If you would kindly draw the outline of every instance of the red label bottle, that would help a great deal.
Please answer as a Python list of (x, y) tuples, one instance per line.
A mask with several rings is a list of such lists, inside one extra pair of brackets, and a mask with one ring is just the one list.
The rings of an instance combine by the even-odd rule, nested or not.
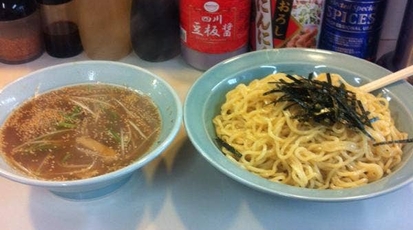
[(181, 0), (180, 5), (180, 16), (181, 36), (182, 56), (189, 64), (198, 69), (205, 70), (223, 60), (242, 53), (247, 52), (248, 48), (249, 24), (251, 7), (251, 0), (217, 0), (213, 1), (201, 0)]

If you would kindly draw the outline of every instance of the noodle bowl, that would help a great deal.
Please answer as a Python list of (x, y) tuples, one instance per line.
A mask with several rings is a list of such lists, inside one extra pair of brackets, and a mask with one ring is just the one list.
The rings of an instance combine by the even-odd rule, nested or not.
[[(335, 202), (350, 201), (370, 198), (389, 193), (409, 184), (413, 181), (413, 144), (404, 144), (400, 163), (391, 168), (391, 172), (386, 172), (381, 179), (359, 186), (343, 189), (311, 189), (307, 187), (293, 186), (285, 183), (272, 181), (248, 170), (236, 163), (225, 155), (220, 147), (225, 146), (218, 142), (216, 128), (212, 120), (221, 113), (221, 106), (226, 102), (226, 94), (240, 85), (245, 88), (253, 81), (275, 73), (286, 73), (292, 75), (306, 76), (310, 73), (318, 74), (322, 73), (336, 73), (343, 77), (350, 85), (359, 86), (382, 77), (391, 72), (370, 62), (347, 55), (323, 50), (282, 48), (250, 52), (230, 59), (215, 66), (204, 73), (191, 87), (187, 94), (184, 106), (184, 123), (189, 138), (204, 159), (220, 172), (234, 180), (253, 189), (270, 194), (289, 198), (305, 200)], [(413, 100), (413, 87), (406, 82), (400, 81), (371, 93), (375, 95), (381, 94), (386, 100), (396, 127), (409, 134), (413, 134)], [(269, 103), (278, 95), (273, 93), (267, 95)], [(365, 138), (364, 132), (362, 136), (358, 130), (357, 136)], [(378, 145), (384, 149), (392, 145)], [(292, 107), (285, 112), (294, 112)], [(268, 109), (276, 106), (267, 104)], [(378, 138), (374, 137), (376, 142), (381, 142)], [(274, 89), (274, 83), (269, 88)], [(236, 138), (231, 135), (226, 138)], [(369, 117), (376, 116), (371, 113)], [(238, 145), (234, 145), (235, 150)]]
[[(223, 141), (237, 150), (242, 156), (238, 157), (226, 148), (221, 148), (227, 157), (249, 171), (269, 180), (299, 187), (319, 189), (338, 189), (355, 187), (376, 181), (391, 173), (402, 160), (402, 144), (392, 144), (373, 146), (374, 141), (369, 137), (361, 132), (339, 123), (329, 126), (321, 125), (312, 121), (302, 122), (292, 117), (296, 112), (293, 107), (288, 109), (288, 102), (273, 103), (281, 94), (263, 95), (275, 87), (268, 82), (275, 82), (281, 79), (287, 80), (284, 73), (270, 75), (262, 79), (253, 80), (249, 85), (241, 84), (226, 94), (226, 101), (222, 104), (220, 113), (213, 120), (217, 135)], [(396, 128), (390, 113), (388, 101), (382, 97), (363, 92), (348, 84), (338, 75), (333, 75), (333, 84), (344, 83), (347, 89), (355, 93), (365, 109), (370, 112), (371, 118), (378, 118), (370, 127), (366, 127), (366, 131), (378, 142), (405, 139), (407, 135)], [(318, 77), (320, 81), (326, 75)]]
[[(85, 131), (89, 135), (83, 135), (73, 139), (73, 147), (77, 146), (77, 150), (88, 154), (81, 159), (92, 160), (90, 166), (97, 166), (105, 161), (109, 162), (116, 159), (126, 159), (135, 150), (140, 153), (130, 164), (123, 164), (109, 172), (98, 175), (92, 169), (92, 177), (82, 169), (84, 163), (76, 162), (75, 151), (67, 149), (59, 160), (56, 150), (49, 151), (44, 148), (38, 148), (46, 150), (43, 159), (38, 161), (45, 163), (55, 161), (55, 169), (59, 165), (68, 169), (75, 166), (82, 175), (68, 180), (59, 180), (63, 178), (40, 179), (38, 172), (44, 172), (45, 164), (34, 168), (42, 170), (36, 172), (33, 177), (17, 170), (3, 156), (8, 153), (2, 152), (0, 159), (0, 176), (24, 184), (44, 188), (59, 196), (71, 199), (87, 199), (99, 197), (108, 194), (123, 185), (139, 168), (143, 167), (162, 153), (170, 146), (181, 127), (182, 108), (178, 96), (172, 87), (166, 81), (154, 74), (137, 66), (119, 62), (90, 60), (86, 61), (73, 62), (52, 66), (35, 71), (13, 82), (1, 90), (0, 97), (0, 121), (4, 124), (10, 118), (11, 113), (31, 99), (39, 99), (43, 95), (61, 90), (81, 86), (88, 87), (110, 85), (112, 89), (126, 89), (148, 98), (157, 109), (161, 123), (159, 128), (137, 126), (140, 121), (135, 120), (131, 117), (140, 117), (149, 110), (145, 109), (140, 102), (123, 100), (131, 97), (117, 92), (106, 97), (100, 93), (71, 99), (75, 106), (69, 106), (61, 112), (52, 113), (56, 116), (64, 119), (54, 123), (57, 131), (51, 130), (53, 134), (62, 134), (61, 130), (66, 131)], [(58, 143), (63, 140), (57, 136), (52, 139), (45, 139), (41, 142), (28, 136), (24, 129), (19, 131), (29, 140), (30, 146), (39, 147), (36, 143)], [(156, 140), (146, 151), (138, 148), (142, 142), (138, 137), (149, 140), (152, 132)], [(24, 126), (31, 130), (41, 130), (37, 123), (22, 122), (20, 129)], [(132, 112), (127, 116), (122, 112), (129, 113), (133, 107), (139, 107), (141, 113)], [(118, 115), (130, 118), (126, 122), (118, 123), (123, 119), (113, 119)], [(90, 123), (76, 122), (91, 115)], [(99, 140), (100, 137), (113, 137), (109, 142)], [(102, 123), (107, 123), (102, 131), (97, 130)], [(59, 102), (55, 101), (49, 103), (42, 103), (50, 106)], [(47, 107), (37, 103), (40, 110)], [(39, 116), (37, 121), (47, 121)], [(40, 114), (29, 113), (38, 117)], [(16, 152), (16, 156), (21, 155)]]

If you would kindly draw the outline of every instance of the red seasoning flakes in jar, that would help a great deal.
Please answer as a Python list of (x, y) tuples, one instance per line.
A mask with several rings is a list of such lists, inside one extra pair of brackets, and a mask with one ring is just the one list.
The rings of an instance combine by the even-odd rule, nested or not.
[(205, 70), (223, 60), (228, 58), (248, 51), (249, 25), (250, 20), (251, 0), (218, 0), (214, 1), (196, 0), (181, 0), (180, 5), (180, 20), (181, 34), (182, 54), (184, 59), (191, 65), (198, 69)]
[(18, 64), (27, 62), (38, 58), (43, 52), (43, 41), (41, 31), (41, 26), (40, 15), (37, 9), (36, 1), (19, 1), (18, 3), (10, 1), (0, 1), (0, 62), (8, 64)]
[(254, 0), (253, 15), (251, 25), (250, 41), (252, 50), (257, 50), (273, 48), (293, 47), (316, 48), (320, 25), (322, 16), (324, 0)]

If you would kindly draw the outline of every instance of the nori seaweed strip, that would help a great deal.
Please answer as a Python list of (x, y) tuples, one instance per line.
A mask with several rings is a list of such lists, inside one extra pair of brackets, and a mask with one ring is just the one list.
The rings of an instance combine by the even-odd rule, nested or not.
[(310, 80), (312, 80), (315, 76), (314, 72), (310, 72), (312, 73), (309, 73), (308, 78)]
[(292, 80), (297, 83), (301, 83), (301, 81), (293, 76), (294, 75), (287, 74), (286, 77)]
[(218, 137), (217, 136), (216, 140), (218, 144), (226, 149), (233, 154), (234, 154), (235, 157), (240, 158), (242, 157), (242, 154), (239, 152), (232, 146), (220, 138)]
[(379, 117), (376, 117), (369, 119), (369, 122), (372, 123), (379, 120)]
[(390, 141), (379, 142), (373, 143), (373, 146), (384, 145), (388, 144), (403, 143), (411, 143), (413, 142), (413, 138), (409, 138), (411, 139), (396, 140)]
[(327, 73), (327, 81), (329, 85), (332, 85), (331, 74), (329, 73)]
[(276, 88), (264, 93), (264, 95), (281, 92), (284, 94), (272, 103), (276, 104), (277, 102), (287, 101), (292, 103), (285, 108), (287, 109), (296, 105), (300, 106), (301, 111), (292, 117), (301, 121), (306, 121), (311, 120), (324, 125), (330, 125), (339, 122), (351, 128), (356, 128), (365, 134), (370, 138), (374, 140), (372, 136), (365, 130), (365, 126), (371, 126), (370, 119), (368, 119), (369, 112), (364, 109), (361, 103), (353, 92), (347, 90), (344, 84), (337, 86), (332, 85), (332, 80), (331, 75), (327, 72), (327, 81), (320, 81), (313, 79), (314, 74), (310, 73), (308, 79), (300, 76), (296, 77), (288, 74), (285, 76), (293, 82), (287, 82), (282, 79), (277, 82), (271, 82), (271, 84), (275, 84)]

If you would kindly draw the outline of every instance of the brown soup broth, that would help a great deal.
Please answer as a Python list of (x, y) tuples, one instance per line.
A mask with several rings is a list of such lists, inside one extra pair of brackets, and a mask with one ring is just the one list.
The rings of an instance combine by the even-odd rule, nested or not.
[(85, 84), (66, 87), (39, 95), (31, 99), (15, 110), (6, 121), (0, 132), (0, 146), (6, 160), (15, 168), (30, 176), (47, 180), (72, 180), (92, 177), (116, 170), (132, 163), (149, 150), (158, 138), (161, 125), (160, 111), (149, 97), (124, 87), (102, 84)]

